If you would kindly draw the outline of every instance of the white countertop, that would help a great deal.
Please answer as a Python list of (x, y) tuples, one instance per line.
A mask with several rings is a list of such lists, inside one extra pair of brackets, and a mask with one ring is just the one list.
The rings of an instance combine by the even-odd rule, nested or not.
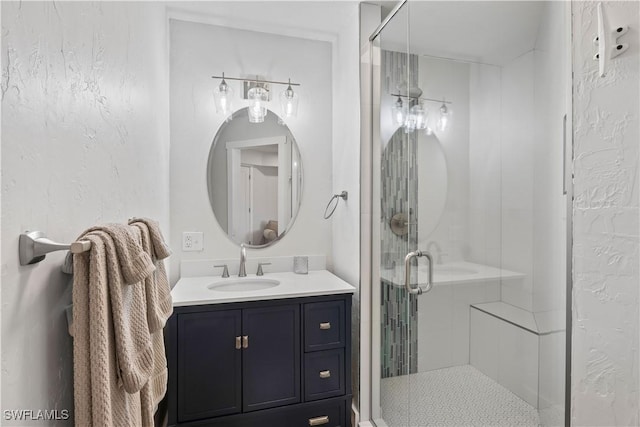
[(278, 280), (280, 284), (272, 288), (249, 291), (216, 291), (207, 287), (216, 283), (230, 283), (239, 278), (235, 277), (223, 278), (219, 276), (185, 277), (180, 279), (171, 292), (174, 307), (265, 300), (327, 295), (353, 293), (355, 288), (343, 280), (326, 270), (314, 270), (305, 275), (291, 272), (265, 273), (264, 276), (248, 275), (245, 279), (257, 279)]
[[(450, 285), (500, 279), (515, 279), (524, 277), (524, 274), (480, 264), (463, 261), (441, 264), (434, 263), (433, 281), (435, 286)], [(391, 283), (396, 286), (404, 286), (404, 265), (397, 266), (393, 269), (381, 269), (381, 279)], [(428, 268), (425, 260), (420, 260), (418, 266), (413, 268), (417, 270), (418, 283), (423, 284), (427, 283)]]

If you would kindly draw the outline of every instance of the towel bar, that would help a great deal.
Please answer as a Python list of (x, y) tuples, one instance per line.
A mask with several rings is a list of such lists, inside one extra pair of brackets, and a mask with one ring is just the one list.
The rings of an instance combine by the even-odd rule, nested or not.
[(28, 231), (21, 234), (19, 240), (19, 253), (20, 265), (25, 265), (34, 264), (44, 260), (47, 253), (60, 250), (69, 250), (73, 253), (81, 253), (90, 250), (92, 242), (84, 240), (79, 241), (68, 244), (63, 244), (55, 242), (47, 238), (44, 232), (38, 231)]

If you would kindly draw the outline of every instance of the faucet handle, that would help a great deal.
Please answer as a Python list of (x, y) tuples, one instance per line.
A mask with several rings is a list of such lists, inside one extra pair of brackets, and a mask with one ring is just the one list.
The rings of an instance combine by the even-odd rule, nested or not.
[(263, 276), (264, 274), (262, 266), (265, 265), (271, 265), (270, 261), (269, 263), (258, 263), (258, 267), (256, 275), (259, 276)]
[(222, 278), (227, 278), (229, 277), (228, 266), (225, 264), (221, 265), (214, 265), (215, 268), (223, 268)]

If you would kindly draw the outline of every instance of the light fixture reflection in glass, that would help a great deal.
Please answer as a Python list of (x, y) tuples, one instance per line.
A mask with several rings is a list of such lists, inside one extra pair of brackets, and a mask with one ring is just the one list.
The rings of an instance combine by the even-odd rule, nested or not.
[(213, 89), (215, 108), (216, 106), (216, 112), (225, 115), (229, 115), (232, 111), (232, 107), (233, 89), (228, 85), (224, 79), (224, 72), (223, 77), (221, 83)]
[(248, 113), (249, 118), (249, 122), (254, 123), (263, 123), (267, 112), (266, 103), (268, 100), (268, 92), (264, 88), (258, 87), (252, 87), (248, 92), (248, 98), (250, 102)]
[(280, 97), (282, 113), (282, 118), (297, 117), (298, 101), (298, 94), (294, 92), (291, 86), (290, 79), (289, 80), (289, 84), (286, 90), (281, 93)]
[(444, 132), (448, 127), (450, 122), (451, 112), (447, 107), (445, 103), (443, 103), (439, 110), (440, 112), (440, 116), (438, 121), (437, 126), (438, 131)]
[(426, 129), (427, 125), (427, 112), (421, 102), (410, 109), (410, 114), (415, 122), (415, 129), (420, 130)]
[(394, 104), (392, 108), (392, 117), (393, 123), (397, 126), (404, 126), (407, 114), (406, 112), (406, 108), (404, 107), (402, 99), (399, 96), (397, 100)]

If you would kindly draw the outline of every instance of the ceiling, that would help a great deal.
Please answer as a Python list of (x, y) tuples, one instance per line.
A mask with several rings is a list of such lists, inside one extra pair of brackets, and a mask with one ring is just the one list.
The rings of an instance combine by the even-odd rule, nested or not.
[(213, 24), (234, 27), (245, 28), (257, 31), (328, 40), (334, 39), (346, 25), (357, 23), (358, 1), (349, 0), (343, 1), (239, 1), (173, 1), (167, 2), (168, 7), (173, 11), (183, 12), (191, 15), (191, 19)]
[(503, 65), (534, 48), (538, 34), (539, 25), (546, 3), (542, 1), (409, 1), (395, 16), (381, 34), (381, 47), (386, 49), (404, 51), (409, 37), (410, 52), (418, 54), (481, 62), (490, 64)]
[[(406, 51), (408, 35), (411, 53), (503, 65), (534, 48), (538, 33), (540, 19), (546, 2), (542, 1), (459, 1), (455, 0), (433, 1), (409, 0), (387, 25), (381, 34), (381, 46), (387, 50)], [(166, 3), (172, 10), (189, 15), (189, 19), (199, 20), (206, 23), (242, 28), (265, 32), (324, 40), (334, 40), (346, 27), (357, 22), (358, 2), (350, 0), (323, 1), (173, 1)], [(380, 5), (384, 16), (396, 5), (396, 1), (369, 0), (366, 2)]]

